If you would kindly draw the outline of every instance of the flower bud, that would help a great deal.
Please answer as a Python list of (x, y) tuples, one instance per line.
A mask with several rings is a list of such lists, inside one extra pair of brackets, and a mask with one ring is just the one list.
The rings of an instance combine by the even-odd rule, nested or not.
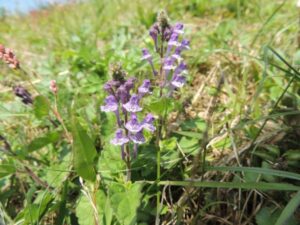
[(112, 75), (114, 81), (119, 81), (122, 85), (125, 81), (125, 76), (127, 75), (125, 71), (126, 70), (123, 70), (121, 63), (115, 63), (111, 65), (111, 69)]
[(17, 97), (21, 98), (21, 100), (24, 104), (29, 105), (27, 104), (32, 104), (33, 102), (31, 95), (25, 88), (19, 85), (13, 88), (14, 92)]
[(165, 10), (161, 10), (158, 14), (157, 19), (158, 22), (162, 31), (164, 31), (168, 26), (169, 28), (169, 24), (168, 19), (169, 21), (167, 14)]
[(55, 80), (51, 80), (50, 83), (50, 90), (55, 94), (57, 94), (58, 90), (58, 88)]

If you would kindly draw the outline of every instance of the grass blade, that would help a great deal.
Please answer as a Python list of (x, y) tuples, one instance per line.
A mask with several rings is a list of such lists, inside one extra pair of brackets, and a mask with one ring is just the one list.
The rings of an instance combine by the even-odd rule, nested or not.
[[(245, 183), (237, 182), (212, 182), (190, 181), (161, 181), (157, 184), (160, 185), (179, 186), (188, 187), (196, 187), (217, 188), (238, 189), (244, 189), (249, 190), (253, 189), (262, 190), (267, 190), (288, 191), (298, 191), (300, 190), (300, 186), (296, 186), (291, 184), (285, 183), (278, 183), (256, 182), (249, 182)], [(145, 182), (151, 184), (155, 183), (155, 181), (139, 181), (141, 182)]]
[(264, 168), (256, 167), (207, 167), (207, 170), (214, 171), (219, 171), (226, 172), (230, 171), (241, 172), (248, 172), (260, 174), (275, 176), (287, 178), (296, 180), (300, 180), (300, 174), (278, 170)]
[(274, 225), (287, 225), (286, 222), (293, 214), (294, 212), (300, 204), (300, 191), (298, 191), (298, 193), (292, 198), (284, 209), (276, 222), (276, 224)]

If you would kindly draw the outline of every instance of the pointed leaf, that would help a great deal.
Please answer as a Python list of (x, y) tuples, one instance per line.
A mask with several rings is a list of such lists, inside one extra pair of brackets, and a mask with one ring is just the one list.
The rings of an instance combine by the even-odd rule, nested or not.
[(96, 175), (94, 167), (94, 160), (97, 154), (95, 147), (92, 140), (76, 119), (74, 118), (72, 122), (73, 145), (73, 150), (74, 160), (73, 158), (74, 167), (79, 176), (83, 177), (82, 178), (87, 180), (94, 181), (96, 177)]
[(41, 119), (49, 114), (50, 109), (50, 105), (48, 99), (44, 96), (40, 95), (36, 97), (35, 96), (34, 103), (34, 112), (35, 116), (39, 119)]

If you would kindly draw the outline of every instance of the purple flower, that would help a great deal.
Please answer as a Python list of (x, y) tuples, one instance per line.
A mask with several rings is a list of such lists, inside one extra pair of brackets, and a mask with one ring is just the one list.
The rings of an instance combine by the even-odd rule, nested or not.
[(165, 58), (164, 63), (163, 70), (164, 68), (164, 70), (169, 72), (171, 70), (175, 69), (175, 66), (173, 65), (174, 61), (171, 57), (167, 57), (169, 58)]
[(112, 95), (114, 93), (113, 88), (113, 87), (110, 81), (109, 81), (105, 83), (103, 88), (104, 88), (105, 91)]
[(149, 33), (149, 34), (152, 38), (154, 42), (156, 51), (158, 51), (158, 44), (157, 46), (158, 38), (158, 34), (160, 33), (159, 29), (159, 25), (156, 23), (150, 28)]
[(136, 144), (141, 144), (145, 143), (146, 139), (145, 141), (145, 138), (143, 134), (143, 131), (142, 130), (134, 134), (130, 134), (129, 136), (130, 140), (131, 140)]
[(173, 28), (173, 33), (182, 34), (184, 33), (183, 28), (184, 30), (184, 25), (181, 23), (176, 23), (174, 27)]
[(185, 50), (190, 49), (190, 41), (186, 39), (183, 39), (180, 46), (181, 50)]
[(174, 54), (172, 54), (171, 58), (172, 56), (172, 58), (177, 60), (179, 63), (182, 59), (181, 55), (180, 55), (182, 50), (181, 49), (179, 46), (177, 49), (176, 47)]
[(118, 111), (118, 103), (116, 99), (113, 95), (108, 95), (110, 96), (106, 97), (105, 101), (105, 105), (103, 106), (101, 106), (101, 111), (108, 112), (114, 112)]
[(150, 92), (150, 87), (151, 83), (150, 80), (146, 79), (147, 80), (144, 80), (143, 84), (138, 88), (138, 92), (141, 97)]
[(148, 113), (146, 117), (144, 119), (142, 123), (143, 125), (142, 124), (143, 128), (144, 128), (149, 131), (152, 132), (154, 132), (156, 129), (154, 125), (153, 124), (153, 123), (155, 119), (151, 113)]
[(175, 87), (179, 88), (183, 87), (186, 81), (186, 80), (185, 76), (175, 74), (171, 82), (171, 84)]
[(168, 42), (168, 46), (171, 47), (175, 46), (177, 47), (181, 46), (181, 43), (178, 42), (179, 35), (177, 33), (173, 33), (171, 36), (170, 40)]
[(169, 41), (171, 37), (172, 33), (172, 28), (168, 27), (166, 27), (164, 31), (164, 35), (163, 33), (164, 37), (162, 38), (166, 41)]
[(181, 62), (176, 69), (175, 68), (174, 74), (178, 74), (176, 75), (180, 74), (185, 73), (187, 68), (186, 64), (183, 62)]
[(128, 102), (122, 106), (126, 109), (127, 112), (137, 112), (142, 110), (142, 109), (139, 105), (139, 97), (135, 94), (133, 94), (130, 99), (129, 102)]
[(153, 64), (152, 57), (148, 50), (149, 49), (144, 49), (146, 48), (142, 49), (142, 55), (143, 53), (142, 60), (144, 60), (148, 61), (148, 62), (150, 65), (154, 76), (156, 76), (158, 73), (155, 69)]
[(150, 54), (148, 49), (144, 48), (143, 50), (142, 48), (142, 55), (143, 53), (142, 60), (152, 61), (152, 57), (151, 54)]
[(30, 93), (23, 87), (19, 85), (13, 88), (14, 92), (17, 97), (21, 98), (22, 102), (27, 105), (33, 103), (33, 100)]
[(130, 91), (134, 86), (136, 79), (135, 77), (131, 77), (129, 78), (128, 78), (124, 85), (126, 86), (124, 87), (128, 90), (126, 91)]
[(129, 92), (126, 88), (125, 85), (121, 85), (117, 90), (116, 94), (118, 99), (120, 100), (122, 104), (126, 104), (124, 103), (128, 102), (129, 98), (130, 97)]
[(170, 53), (170, 52), (174, 46), (177, 47), (181, 46), (181, 43), (178, 42), (179, 35), (177, 33), (173, 33), (171, 36), (170, 40), (168, 42), (168, 46), (166, 55), (168, 56)]
[(135, 113), (132, 113), (131, 116), (131, 120), (130, 120), (125, 124), (125, 128), (131, 132), (135, 133), (140, 131), (144, 128), (143, 127), (138, 121), (137, 117)]
[(110, 143), (114, 145), (121, 145), (121, 146), (129, 142), (129, 140), (124, 134), (123, 136), (123, 131), (122, 129), (118, 129), (115, 134), (115, 136), (111, 141)]

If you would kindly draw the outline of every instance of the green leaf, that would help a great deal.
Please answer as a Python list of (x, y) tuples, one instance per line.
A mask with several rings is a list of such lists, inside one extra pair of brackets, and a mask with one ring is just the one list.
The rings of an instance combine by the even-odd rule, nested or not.
[[(82, 195), (76, 208), (76, 215), (78, 219), (80, 225), (89, 225), (94, 224), (94, 210), (92, 204), (92, 202), (84, 195)], [(98, 214), (98, 218), (100, 222), (100, 224), (105, 224), (107, 223), (102, 223), (104, 215), (104, 207), (103, 207), (106, 202), (106, 197), (102, 190), (98, 190), (96, 194), (96, 205)]]
[(24, 217), (24, 223), (22, 224), (28, 225), (35, 224), (39, 221), (41, 220), (41, 219), (46, 213), (50, 208), (50, 205), (53, 200), (53, 196), (49, 192), (45, 193), (46, 192), (42, 192), (38, 194), (38, 195), (34, 202), (34, 203), (28, 205), (18, 216), (18, 217), (23, 215)]
[(88, 135), (86, 132), (75, 118), (74, 117), (72, 123), (73, 145), (73, 154), (74, 160), (73, 158), (74, 167), (79, 176), (80, 176), (84, 179), (88, 180), (93, 181), (95, 180), (96, 176), (94, 165), (94, 161), (97, 154), (97, 153), (92, 140)]
[(276, 215), (273, 214), (276, 214), (276, 211), (272, 213), (272, 211), (271, 209), (267, 207), (263, 207), (257, 214), (255, 218), (258, 225), (274, 225), (274, 224), (276, 220)]
[(158, 100), (154, 100), (149, 103), (146, 107), (148, 110), (157, 115), (165, 116), (164, 115), (166, 112), (167, 114), (167, 109), (170, 108), (171, 104), (171, 102), (169, 98), (161, 98)]
[(58, 187), (61, 186), (62, 183), (67, 175), (69, 171), (71, 154), (67, 154), (62, 160), (62, 161), (56, 163), (52, 163), (46, 170), (45, 168), (45, 176), (44, 178), (50, 186), (54, 187)]
[[(282, 221), (278, 221), (278, 219), (283, 212), (282, 213), (281, 209), (268, 207), (263, 207), (257, 214), (255, 218), (258, 225), (297, 225), (299, 224), (295, 218), (295, 217), (291, 216), (288, 218), (284, 218), (286, 219)], [(277, 224), (276, 222), (277, 220)]]
[(32, 152), (42, 148), (46, 146), (51, 143), (53, 143), (57, 141), (59, 137), (59, 134), (56, 132), (51, 132), (46, 135), (42, 137), (39, 137), (30, 142), (30, 143), (27, 148), (29, 152)]
[(161, 151), (173, 151), (177, 146), (177, 139), (174, 137), (164, 140), (162, 140), (159, 144)]
[(190, 154), (194, 155), (196, 154), (198, 149), (199, 149), (199, 140), (194, 138), (192, 138), (182, 137), (179, 142), (179, 145), (182, 150), (185, 154)]
[(255, 152), (254, 151), (253, 155), (257, 156), (262, 159), (264, 160), (268, 160), (269, 161), (274, 162), (276, 157), (270, 153), (264, 150), (259, 151)]
[(1, 162), (0, 167), (0, 178), (10, 175), (16, 172), (16, 169), (13, 163), (9, 161), (4, 160), (4, 161)]
[(40, 95), (36, 97), (35, 96), (34, 103), (34, 112), (35, 116), (39, 119), (43, 119), (42, 118), (48, 115), (51, 108), (49, 102), (47, 98), (41, 95)]
[(295, 211), (300, 204), (300, 191), (298, 191), (296, 195), (292, 198), (284, 209), (281, 213), (278, 219), (277, 220), (275, 225), (287, 225), (291, 224), (287, 222), (293, 215)]
[(300, 150), (289, 150), (283, 154), (284, 158), (288, 160), (294, 161), (298, 161), (299, 163), (300, 159)]
[(201, 133), (196, 132), (182, 131), (174, 131), (174, 133), (180, 134), (180, 135), (188, 137), (197, 139), (201, 140), (203, 138), (203, 134)]
[(200, 132), (204, 132), (206, 128), (206, 124), (205, 120), (204, 120), (200, 118), (196, 118), (194, 119), (190, 119), (183, 121), (180, 125), (181, 130), (187, 130), (195, 132), (197, 131)]
[(64, 185), (61, 196), (61, 200), (58, 204), (58, 208), (59, 207), (57, 211), (58, 211), (55, 221), (55, 225), (63, 225), (64, 223), (65, 217), (67, 216), (68, 212), (68, 210), (66, 206), (67, 202), (68, 192), (68, 184), (67, 180), (64, 184)]
[(101, 153), (98, 164), (98, 170), (99, 172), (104, 178), (111, 179), (117, 174), (122, 173), (125, 168), (125, 164), (121, 157), (121, 150), (119, 146), (114, 146), (109, 144), (109, 143), (104, 145), (104, 149)]
[(136, 224), (136, 218), (137, 214), (136, 212), (140, 204), (141, 192), (141, 184), (135, 183), (136, 184), (131, 184), (128, 186), (120, 189), (119, 188), (120, 192), (114, 193), (111, 198), (111, 203), (119, 223), (123, 225), (132, 225)]

